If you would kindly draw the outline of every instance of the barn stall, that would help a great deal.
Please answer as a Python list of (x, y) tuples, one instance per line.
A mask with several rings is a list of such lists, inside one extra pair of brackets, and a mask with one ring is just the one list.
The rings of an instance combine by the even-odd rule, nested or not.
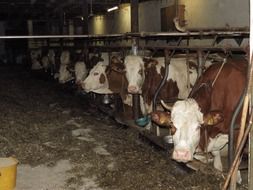
[[(64, 3), (55, 1), (43, 2), (2, 2), (1, 6), (9, 8), (3, 12), (2, 31), (1, 99), (1, 134), (0, 138), (1, 146), (1, 158), (13, 157), (18, 160), (16, 189), (222, 189), (230, 174), (229, 166), (234, 169), (234, 153), (230, 150), (229, 163), (224, 172), (220, 172), (214, 169), (211, 164), (184, 165), (171, 159), (172, 145), (167, 143), (166, 138), (171, 131), (155, 125), (149, 131), (135, 121), (140, 117), (140, 96), (135, 94), (132, 98), (133, 109), (131, 119), (126, 119), (118, 113), (126, 111), (120, 99), (116, 95), (85, 93), (75, 82), (75, 77), (71, 77), (60, 84), (57, 76), (63, 58), (62, 51), (70, 51), (70, 62), (83, 61), (89, 70), (91, 55), (110, 61), (116, 51), (124, 59), (127, 55), (134, 54), (144, 57), (164, 57), (167, 74), (171, 59), (178, 56), (184, 56), (187, 60), (193, 57), (196, 61), (198, 75), (201, 77), (203, 66), (209, 57), (222, 65), (224, 58), (235, 56), (246, 57), (249, 37), (249, 18), (248, 1), (238, 6), (237, 2), (230, 3), (210, 2), (168, 1), (102, 1), (92, 0), (90, 1)], [(247, 164), (248, 159), (246, 155), (241, 165), (243, 182), (239, 185), (230, 184), (230, 188), (245, 189), (251, 189)], [(156, 99), (163, 86), (162, 82), (157, 84), (156, 94), (152, 98), (153, 112), (160, 103)], [(49, 50), (54, 50), (55, 64), (50, 63), (44, 68), (43, 57), (49, 60)], [(3, 188), (12, 189), (4, 179), (10, 180), (10, 176), (1, 175), (0, 181)], [(111, 13), (105, 10), (117, 4), (119, 8)], [(212, 19), (206, 18), (201, 10), (208, 10), (208, 14), (212, 15)], [(241, 13), (240, 19), (232, 14), (234, 9)], [(30, 53), (38, 51), (36, 59), (31, 58)], [(74, 67), (70, 66), (65, 69), (72, 74)], [(39, 64), (39, 69), (30, 69), (33, 64)], [(15, 20), (19, 13), (25, 19)], [(167, 98), (166, 102), (176, 102)], [(197, 9), (201, 5), (204, 9)], [(223, 162), (227, 161), (227, 155)]]

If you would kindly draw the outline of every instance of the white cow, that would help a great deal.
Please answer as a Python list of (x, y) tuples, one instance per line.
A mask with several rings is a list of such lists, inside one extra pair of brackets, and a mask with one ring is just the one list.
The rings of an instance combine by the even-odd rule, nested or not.
[[(141, 108), (147, 110), (143, 113), (150, 113), (152, 110), (152, 105), (150, 99), (153, 98), (157, 88), (161, 81), (162, 77), (162, 71), (164, 71), (165, 65), (165, 61), (163, 57), (151, 59), (146, 62), (145, 63), (142, 57), (134, 55), (130, 55), (125, 58), (125, 65), (126, 77), (128, 81), (128, 92), (134, 94), (142, 94), (145, 104), (145, 108)], [(189, 71), (186, 62), (186, 58), (172, 58), (169, 65), (169, 72), (168, 77), (165, 84), (167, 91), (161, 94), (160, 98), (164, 99), (169, 98), (178, 98), (183, 99), (187, 98), (197, 78), (197, 72), (196, 68), (189, 67)]]
[(63, 84), (67, 82), (75, 79), (76, 84), (78, 85), (82, 82), (81, 81), (85, 79), (88, 73), (87, 70), (85, 63), (83, 61), (79, 61), (74, 64), (74, 66), (71, 66), (70, 53), (69, 51), (63, 51), (60, 58), (61, 63), (59, 73), (59, 83)]
[(74, 70), (75, 70), (75, 80), (76, 84), (80, 84), (81, 82), (82, 81), (86, 78), (88, 73), (85, 63), (83, 61), (79, 61), (77, 62), (76, 62)]
[(39, 50), (33, 50), (30, 52), (31, 62), (32, 63), (31, 68), (33, 70), (39, 70), (43, 68), (39, 61), (42, 53), (41, 50), (37, 49)]

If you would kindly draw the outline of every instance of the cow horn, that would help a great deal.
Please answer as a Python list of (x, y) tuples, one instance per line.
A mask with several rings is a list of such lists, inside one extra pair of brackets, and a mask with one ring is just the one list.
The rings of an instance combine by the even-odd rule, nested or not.
[(162, 100), (161, 99), (161, 103), (164, 108), (168, 110), (171, 110), (172, 108), (173, 107), (168, 105)]

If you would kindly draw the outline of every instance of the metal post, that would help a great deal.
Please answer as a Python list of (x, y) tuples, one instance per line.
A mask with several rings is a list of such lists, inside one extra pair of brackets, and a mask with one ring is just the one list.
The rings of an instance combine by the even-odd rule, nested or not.
[(139, 118), (140, 108), (140, 95), (138, 94), (134, 94), (132, 95), (133, 103), (133, 114), (134, 120), (138, 119)]
[(198, 77), (202, 75), (203, 69), (202, 70), (203, 66), (203, 58), (202, 51), (200, 50), (197, 51), (198, 59)]
[[(249, 161), (248, 166), (248, 188), (249, 190), (253, 190), (253, 179), (252, 181), (253, 174), (253, 132), (252, 127), (249, 134), (249, 158), (248, 163)], [(253, 98), (252, 95), (251, 97)]]
[[(137, 32), (139, 31), (138, 14), (138, 4), (139, 0), (131, 0), (131, 32)], [(140, 108), (140, 95), (138, 94), (133, 94), (133, 99), (132, 97), (133, 103), (133, 116), (135, 120), (139, 118)], [(133, 54), (137, 55), (138, 47), (138, 41), (135, 37), (132, 41), (132, 48)]]
[(87, 0), (83, 0), (82, 10), (83, 20), (84, 24), (83, 22), (83, 34), (88, 34), (88, 14), (89, 16), (88, 9), (88, 5)]
[[(139, 118), (140, 112), (140, 94), (134, 94), (132, 95), (133, 107), (133, 117), (135, 120)], [(137, 55), (138, 51), (138, 47), (136, 39), (134, 38), (132, 41), (132, 51), (134, 55)]]
[(139, 0), (131, 0), (131, 32), (139, 32), (139, 28), (138, 13), (138, 6)]

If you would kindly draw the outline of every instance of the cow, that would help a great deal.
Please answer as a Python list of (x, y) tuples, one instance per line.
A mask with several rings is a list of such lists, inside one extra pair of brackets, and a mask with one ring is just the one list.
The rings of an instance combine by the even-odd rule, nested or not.
[[(228, 58), (223, 67), (219, 64), (214, 64), (208, 68), (198, 80), (191, 93), (190, 97), (184, 100), (178, 101), (173, 105), (170, 114), (166, 113), (166, 120), (163, 113), (156, 112), (152, 113), (152, 120), (159, 124), (161, 123), (160, 119), (162, 118), (162, 124), (172, 127), (174, 132), (173, 136), (174, 148), (172, 155), (173, 159), (179, 162), (188, 162), (192, 160), (196, 157), (198, 160), (198, 155), (197, 153), (206, 151), (211, 153), (213, 155), (214, 167), (222, 172), (222, 166), (220, 153), (228, 142), (228, 136), (229, 128), (232, 118), (233, 113), (235, 110), (238, 102), (246, 86), (247, 66), (247, 62), (245, 58)], [(240, 176), (238, 176), (238, 182), (241, 181)], [(237, 121), (239, 125), (240, 116)]]
[[(129, 83), (127, 89), (129, 93), (134, 94), (141, 94), (145, 103), (146, 114), (152, 111), (151, 103), (154, 96), (156, 92), (157, 88), (161, 81), (165, 73), (165, 61), (163, 57), (157, 58), (147, 59), (143, 59), (142, 57), (134, 55), (130, 55), (125, 58), (124, 65), (125, 65), (126, 77)], [(197, 78), (197, 71), (196, 67), (191, 66), (193, 61), (189, 61), (189, 70), (187, 69), (186, 58), (182, 57), (183, 58), (172, 58), (170, 62), (169, 68), (169, 72), (168, 77), (164, 86), (159, 95), (158, 99), (176, 99), (174, 98), (184, 99), (188, 96), (192, 86), (193, 86)]]
[(88, 73), (86, 66), (84, 62), (85, 61), (80, 61), (76, 62), (74, 67), (75, 77), (75, 82), (77, 85), (81, 85), (81, 81), (83, 81), (86, 77)]
[(32, 65), (31, 66), (31, 70), (41, 70), (43, 68), (40, 62), (41, 57), (41, 53), (42, 54), (40, 49), (36, 49), (38, 50), (31, 50), (30, 55)]
[[(103, 62), (99, 62), (90, 70), (89, 74), (86, 79), (82, 82), (82, 88), (83, 88), (85, 92), (93, 92), (99, 94), (119, 94), (122, 101), (124, 105), (125, 110), (129, 110), (132, 105), (132, 97), (127, 92), (127, 85), (128, 85), (124, 72), (124, 66), (119, 57), (113, 56), (111, 59), (109, 66), (108, 64)], [(129, 119), (132, 117), (128, 115)]]
[(89, 74), (86, 79), (82, 82), (82, 88), (87, 92), (91, 92), (91, 91), (96, 93), (103, 94), (122, 93), (122, 95), (128, 93), (126, 92), (127, 82), (123, 72), (123, 64), (118, 58), (114, 57), (113, 57), (111, 62), (108, 66), (108, 64), (103, 62), (99, 62), (90, 70)]
[(81, 81), (85, 79), (87, 75), (88, 72), (85, 64), (81, 57), (80, 53), (78, 51), (77, 54), (73, 59), (73, 61), (72, 62), (70, 54), (71, 55), (69, 51), (63, 51), (61, 54), (60, 58), (61, 64), (60, 62), (59, 76), (58, 81), (59, 79), (59, 83), (63, 84), (70, 81), (75, 80), (75, 84), (80, 85)]
[(42, 66), (45, 72), (50, 72), (51, 75), (53, 75), (55, 71), (56, 66), (55, 63), (55, 54), (54, 50), (51, 49), (49, 50), (45, 53), (46, 54), (42, 56), (41, 60)]

